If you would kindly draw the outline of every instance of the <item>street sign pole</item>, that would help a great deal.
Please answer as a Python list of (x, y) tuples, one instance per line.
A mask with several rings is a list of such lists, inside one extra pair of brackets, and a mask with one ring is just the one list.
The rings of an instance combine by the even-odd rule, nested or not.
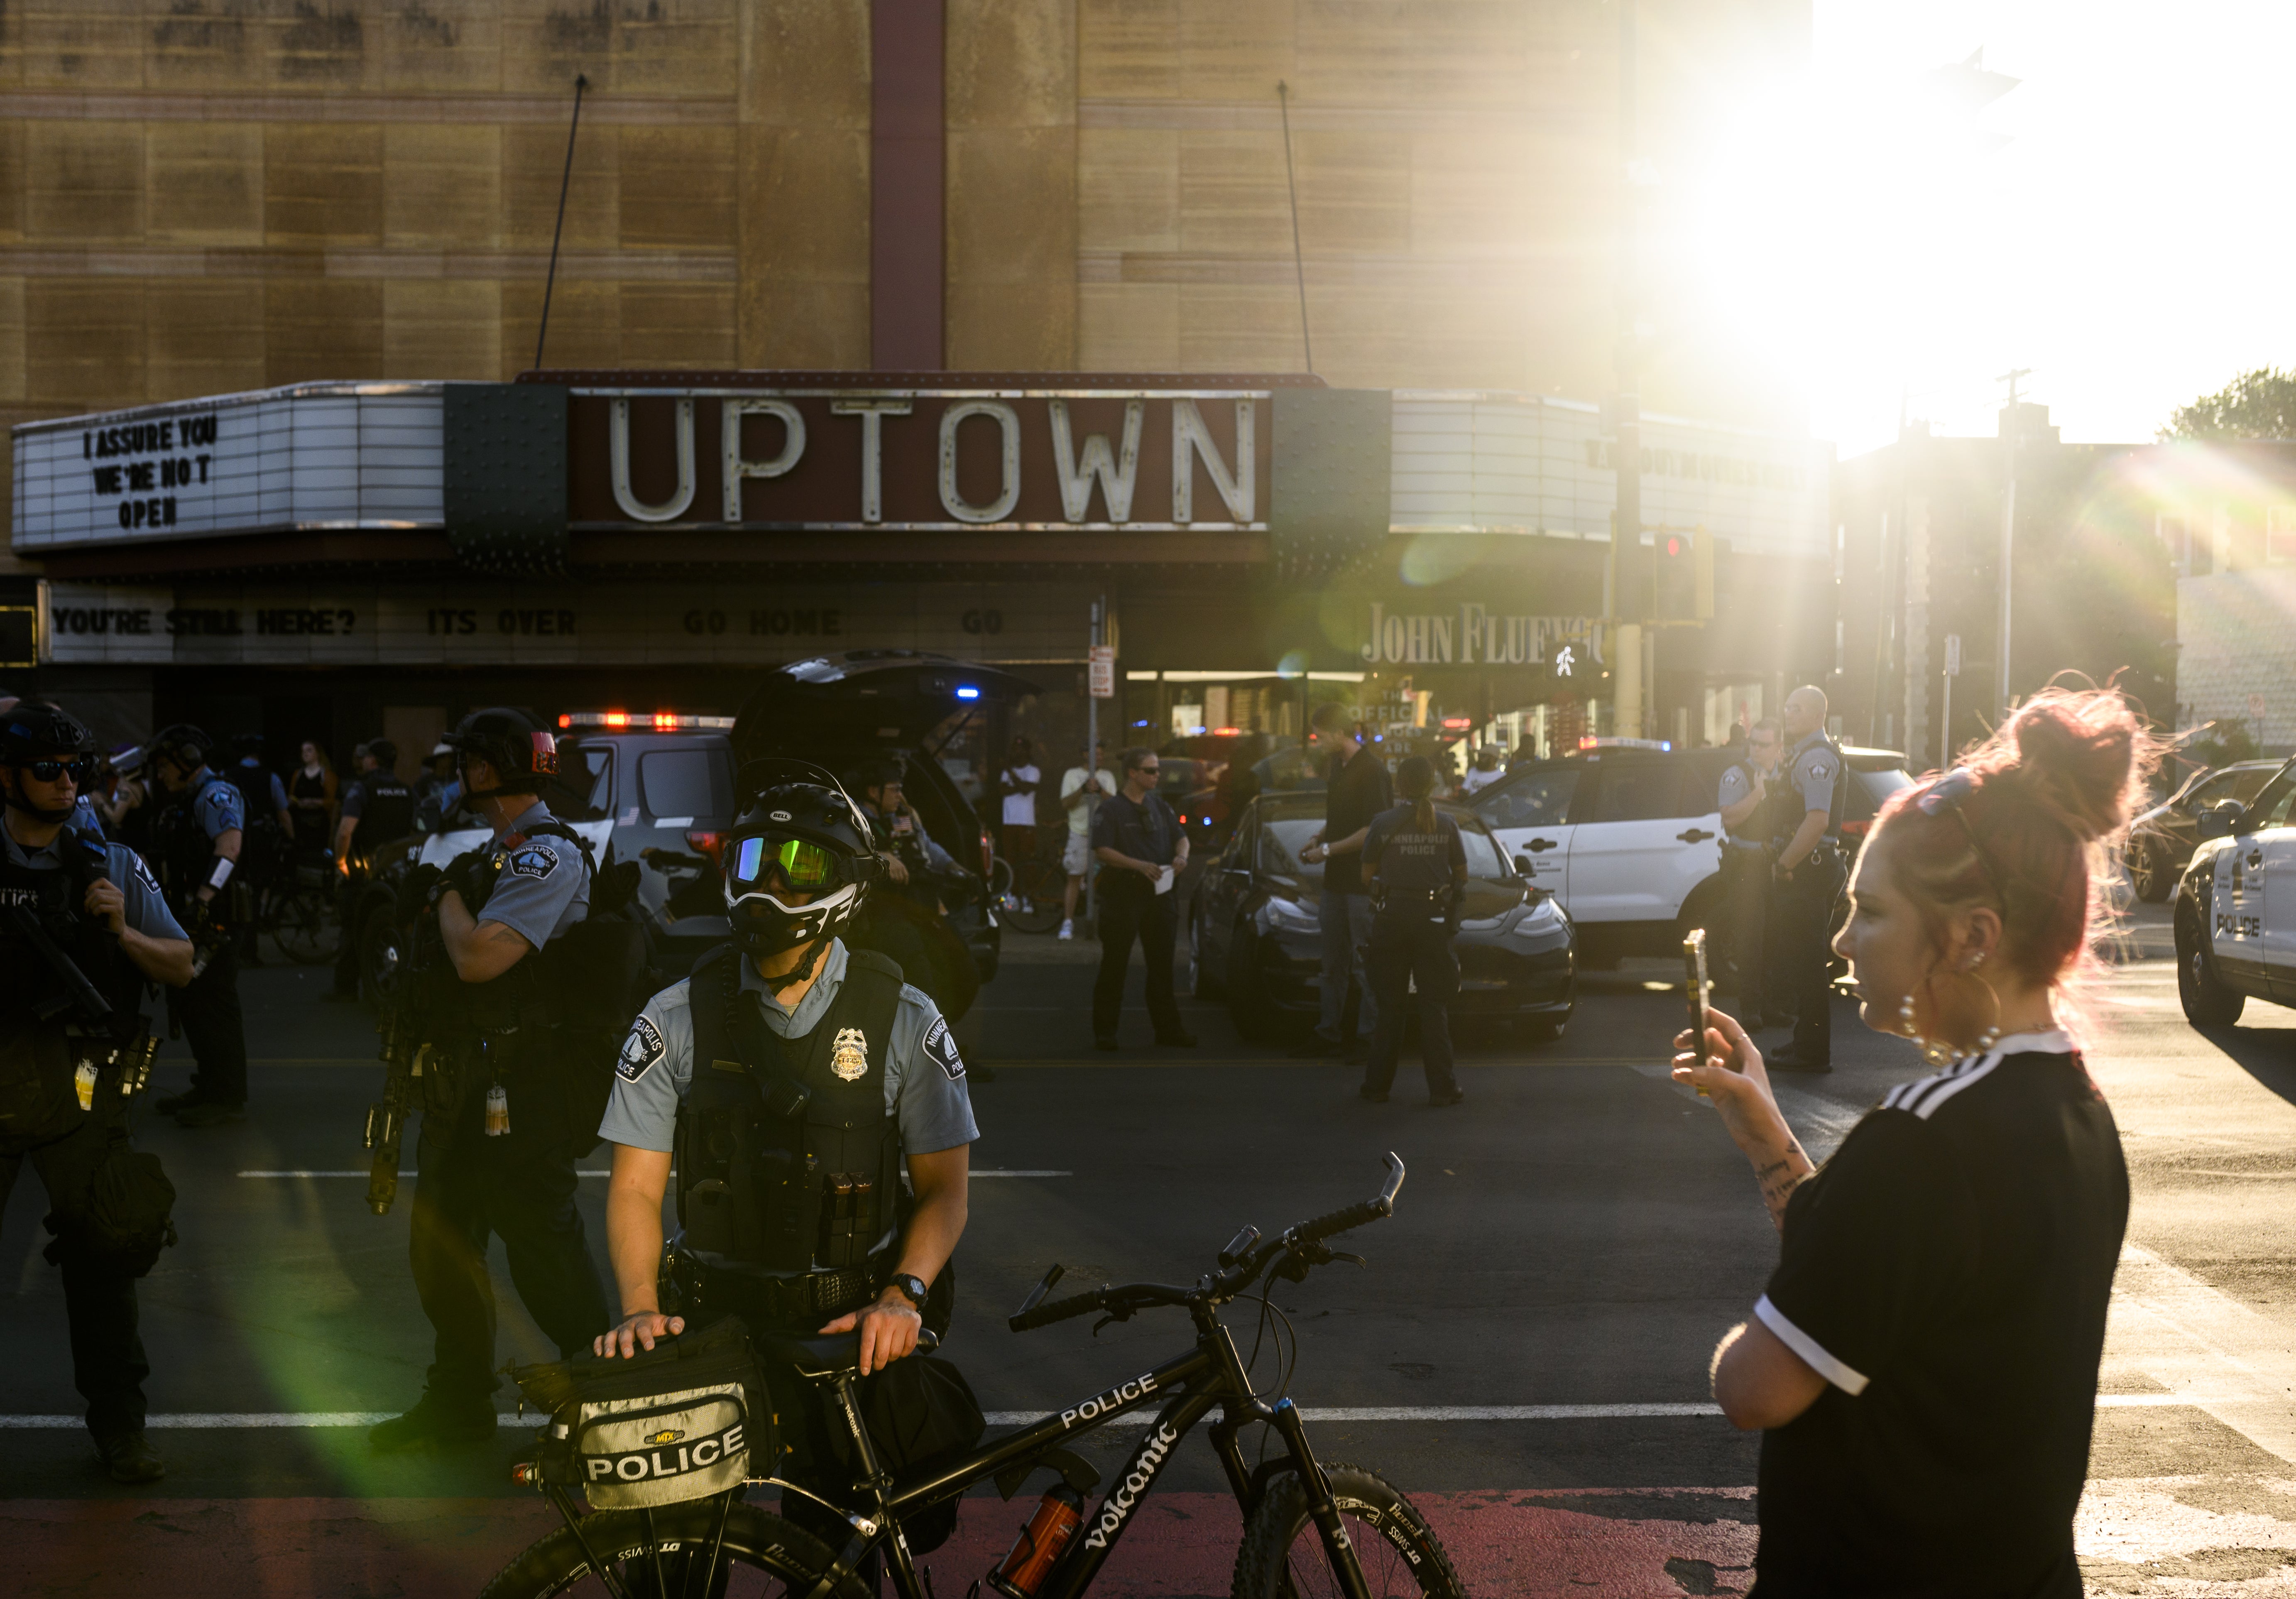
[[(1095, 599), (1090, 609), (1087, 676), (1087, 727), (1084, 763), (1088, 781), (1102, 770), (1098, 758), (1098, 707), (1103, 698), (1114, 698), (1113, 652), (1103, 644), (1105, 596)], [(1088, 924), (1095, 925), (1095, 897), (1096, 890), (1097, 865), (1088, 851), (1085, 878), (1085, 913)], [(1086, 807), (1088, 817), (1094, 808), (1088, 800)]]
[(1940, 746), (1939, 770), (1948, 769), (1952, 756), (1951, 723), (1952, 684), (1962, 669), (1962, 639), (1958, 634), (1948, 634), (1945, 638), (1945, 660), (1943, 679), (1943, 707), (1939, 735)]

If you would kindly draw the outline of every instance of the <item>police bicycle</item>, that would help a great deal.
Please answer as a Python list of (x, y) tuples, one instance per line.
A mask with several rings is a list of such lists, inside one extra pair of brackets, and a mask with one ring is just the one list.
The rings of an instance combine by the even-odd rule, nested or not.
[[(1412, 1594), (1464, 1598), (1464, 1588), (1429, 1524), (1393, 1486), (1368, 1469), (1321, 1462), (1312, 1452), (1292, 1399), (1260, 1396), (1218, 1310), (1259, 1283), (1263, 1328), (1274, 1280), (1302, 1281), (1313, 1267), (1361, 1258), (1332, 1250), (1324, 1240), (1390, 1215), (1406, 1168), (1391, 1153), (1388, 1178), (1376, 1197), (1297, 1225), (1268, 1242), (1249, 1226), (1218, 1254), (1218, 1267), (1188, 1286), (1136, 1283), (1046, 1300), (1062, 1271), (1054, 1266), (1008, 1324), (1018, 1333), (1097, 1312), (1106, 1324), (1151, 1308), (1185, 1308), (1195, 1329), (1194, 1348), (956, 1460), (896, 1480), (884, 1468), (854, 1401), (858, 1339), (754, 1337), (758, 1354), (831, 1390), (830, 1414), (846, 1417), (862, 1473), (855, 1487), (868, 1513), (840, 1512), (854, 1530), (842, 1550), (832, 1550), (778, 1516), (742, 1501), (742, 1488), (652, 1510), (607, 1510), (577, 1517), (564, 1488), (552, 1488), (569, 1523), (527, 1549), (486, 1587), (484, 1599), (604, 1593), (617, 1599), (766, 1595), (807, 1599), (873, 1599), (857, 1570), (873, 1555), (883, 1559), (900, 1599), (935, 1599), (901, 1532), (902, 1521), (988, 1480), (1009, 1498), (1038, 1467), (1062, 1473), (1010, 1553), (986, 1578), (985, 1599), (1073, 1599), (1088, 1589), (1191, 1428), (1218, 1411), (1208, 1435), (1246, 1525), (1233, 1577), (1235, 1599), (1397, 1599)], [(1097, 1506), (1084, 1504), (1096, 1475), (1063, 1446), (1150, 1405), (1158, 1411)], [(1280, 1451), (1253, 1466), (1238, 1441), (1241, 1429), (1264, 1423)], [(791, 1485), (767, 1477), (743, 1486)]]

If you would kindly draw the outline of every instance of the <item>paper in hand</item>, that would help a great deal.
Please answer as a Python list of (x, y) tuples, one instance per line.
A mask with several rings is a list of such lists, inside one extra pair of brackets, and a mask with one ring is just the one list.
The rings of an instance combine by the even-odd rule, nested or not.
[(1169, 892), (1176, 879), (1176, 867), (1168, 864), (1159, 867), (1154, 891), (1158, 896)]

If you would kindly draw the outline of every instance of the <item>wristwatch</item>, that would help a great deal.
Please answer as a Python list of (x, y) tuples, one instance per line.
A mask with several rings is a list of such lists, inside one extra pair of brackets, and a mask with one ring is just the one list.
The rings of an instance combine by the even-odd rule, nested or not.
[(889, 1279), (887, 1286), (897, 1290), (921, 1312), (924, 1305), (930, 1286), (915, 1275), (897, 1273)]

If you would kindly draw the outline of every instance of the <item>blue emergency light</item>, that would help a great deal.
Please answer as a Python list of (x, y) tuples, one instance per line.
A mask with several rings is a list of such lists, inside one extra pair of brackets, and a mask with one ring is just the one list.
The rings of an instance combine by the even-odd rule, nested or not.
[(960, 685), (955, 690), (957, 699), (971, 701), (980, 698), (980, 691), (977, 686)]

